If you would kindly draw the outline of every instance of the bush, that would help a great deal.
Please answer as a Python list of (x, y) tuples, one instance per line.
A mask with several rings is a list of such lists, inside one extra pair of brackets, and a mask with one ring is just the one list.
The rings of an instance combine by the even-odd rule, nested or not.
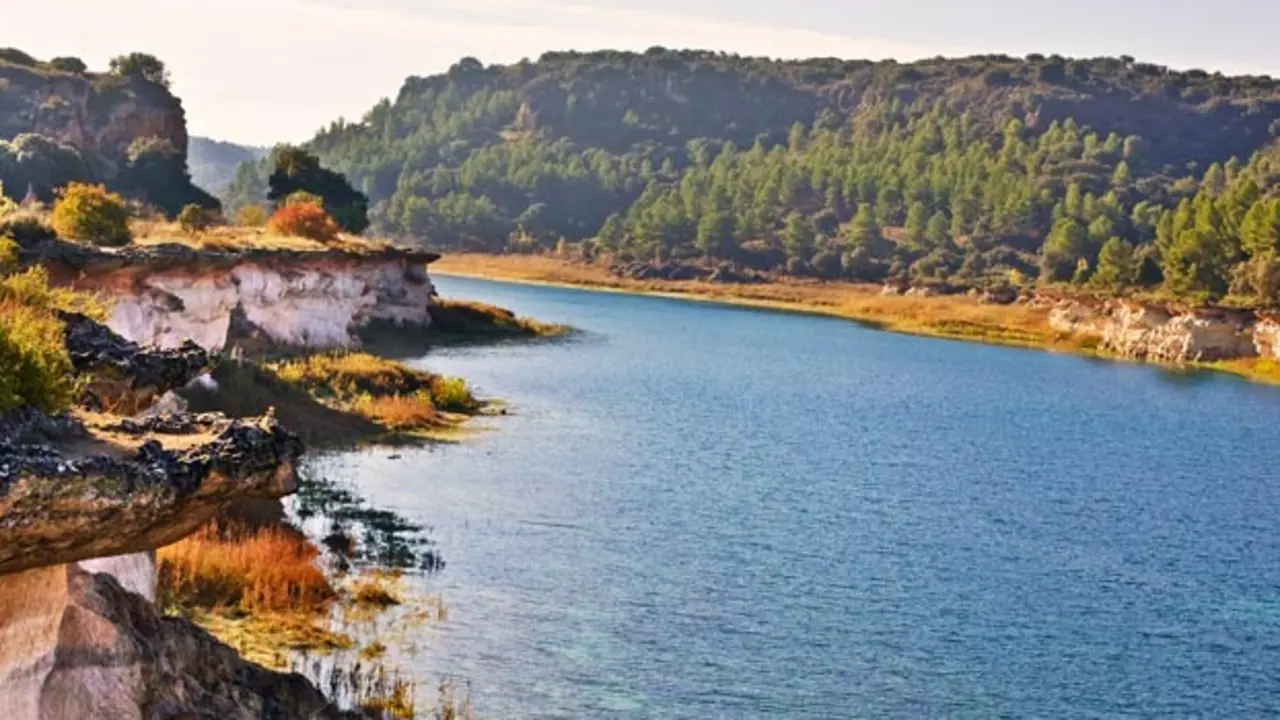
[(464, 379), (453, 377), (435, 377), (431, 383), (431, 395), (437, 408), (447, 412), (471, 412), (477, 409), (479, 405)]
[(268, 219), (268, 214), (266, 208), (261, 205), (256, 204), (244, 206), (236, 212), (234, 219), (236, 225), (240, 227), (248, 227), (253, 228), (266, 226)]
[(326, 243), (338, 241), (340, 229), (331, 217), (318, 205), (306, 202), (285, 204), (275, 212), (268, 223), (268, 231), (279, 235), (300, 237)]
[(26, 406), (32, 406), (49, 413), (61, 411), (70, 404), (75, 388), (72, 365), (64, 344), (62, 323), (47, 309), (28, 305), (12, 299), (0, 300), (0, 412), (7, 412)]
[(0, 234), (0, 274), (11, 272), (17, 265), (19, 258), (19, 245), (11, 238)]
[(128, 244), (132, 239), (128, 225), (129, 213), (121, 196), (108, 192), (104, 187), (71, 182), (64, 190), (55, 205), (52, 217), (53, 228), (60, 237), (87, 241), (104, 246), (119, 246)]
[(56, 237), (55, 231), (43, 216), (35, 212), (20, 210), (0, 217), (0, 236), (6, 236), (21, 244), (41, 241)]
[(207, 230), (215, 224), (214, 214), (199, 205), (189, 204), (184, 206), (178, 217), (178, 222), (182, 230), (189, 235), (199, 234)]
[(323, 198), (317, 195), (304, 190), (298, 190), (287, 196), (283, 204), (285, 206), (305, 204), (310, 204), (324, 208), (324, 203)]

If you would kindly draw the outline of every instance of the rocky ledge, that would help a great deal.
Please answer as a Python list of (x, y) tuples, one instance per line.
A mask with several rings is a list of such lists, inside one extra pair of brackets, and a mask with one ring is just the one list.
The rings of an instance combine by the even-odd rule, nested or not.
[(349, 348), (358, 345), (357, 331), (375, 322), (422, 328), (430, 326), (430, 306), (435, 292), (425, 268), (439, 255), (406, 248), (368, 244), (311, 251), (251, 248), (212, 249), (173, 244), (104, 249), (49, 239), (22, 247), (22, 263), (47, 266), (53, 282), (79, 290), (107, 294), (114, 300), (108, 326), (130, 341), (177, 349), (190, 342), (213, 352), (248, 338), (260, 344), (313, 349)]
[(1085, 298), (1043, 298), (1039, 302), (1050, 303), (1050, 323), (1055, 330), (1075, 336), (1096, 338), (1101, 350), (1121, 357), (1176, 364), (1262, 357), (1280, 358), (1280, 324), (1272, 317), (1246, 310), (1180, 307), (1129, 300), (1097, 300)]
[(279, 498), (296, 491), (295, 465), (302, 452), (301, 442), (269, 417), (252, 421), (231, 421), (215, 415), (182, 420), (192, 433), (147, 438), (138, 428), (109, 424), (85, 428), (84, 435), (65, 450), (44, 444), (19, 444), (0, 438), (0, 575), (46, 566), (154, 550), (186, 536), (211, 519), (223, 505), (241, 497)]
[[(178, 540), (202, 526), (233, 501), (282, 497), (295, 491), (302, 443), (271, 416), (236, 421), (219, 415), (158, 414), (129, 419), (82, 410), (55, 418), (30, 409), (0, 418), (0, 716), (12, 720), (80, 720), (88, 718), (256, 720), (262, 718), (347, 718), (302, 676), (273, 672), (248, 662), (190, 622), (164, 616), (156, 606), (154, 550)], [(185, 384), (208, 364), (207, 352), (186, 344), (173, 351), (154, 351), (128, 342), (86, 317), (66, 315), (66, 341), (77, 371), (107, 372), (132, 387), (161, 392)]]

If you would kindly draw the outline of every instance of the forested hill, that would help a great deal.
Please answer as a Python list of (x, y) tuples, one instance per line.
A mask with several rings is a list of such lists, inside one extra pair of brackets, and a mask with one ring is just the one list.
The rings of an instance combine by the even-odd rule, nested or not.
[(207, 191), (213, 193), (220, 191), (232, 182), (240, 165), (247, 163), (255, 163), (267, 155), (269, 150), (265, 148), (247, 146), (201, 137), (190, 137), (188, 163), (193, 183)]
[[(1057, 57), (936, 59), (911, 64), (831, 60), (783, 61), (657, 49), (645, 53), (553, 53), (534, 62), (488, 67), (466, 58), (443, 75), (408, 79), (396, 99), (378, 104), (358, 123), (336, 123), (308, 143), (324, 164), (343, 173), (370, 196), (376, 230), (444, 247), (523, 249), (584, 241), (581, 251), (642, 259), (671, 256), (827, 276), (980, 282), (1019, 273), (1105, 285), (1162, 284), (1176, 293), (1222, 295), (1235, 284), (1246, 295), (1269, 264), (1280, 233), (1279, 154), (1272, 150), (1280, 130), (1280, 81), (1172, 70), (1126, 57), (1076, 60)], [(234, 204), (259, 199), (266, 166), (243, 169), (228, 198)]]

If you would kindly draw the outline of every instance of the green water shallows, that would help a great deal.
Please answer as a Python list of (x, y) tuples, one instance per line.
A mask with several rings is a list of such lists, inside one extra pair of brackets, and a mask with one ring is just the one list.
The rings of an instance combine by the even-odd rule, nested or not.
[(486, 394), (507, 399), (514, 413), (464, 444), (406, 453), (367, 452), (322, 460), (376, 501), (431, 526), (448, 567), (420, 584), (445, 594), (450, 618), (420, 638), (418, 669), (425, 677), (449, 673), (467, 680), (482, 717), (709, 718), (1189, 716), (1252, 717), (1280, 714), (1280, 447), (1275, 443), (1280, 391), (1213, 374), (1179, 375), (1151, 367), (881, 333), (841, 321), (666, 300), (445, 278), (438, 282), (443, 295), (483, 300), (587, 331), (571, 342), (447, 350), (419, 361), (426, 368), (466, 376)]

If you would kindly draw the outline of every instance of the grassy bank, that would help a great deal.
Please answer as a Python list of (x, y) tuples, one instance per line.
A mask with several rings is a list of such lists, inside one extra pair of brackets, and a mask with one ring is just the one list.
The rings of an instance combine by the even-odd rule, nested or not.
[(1027, 347), (1042, 347), (1078, 351), (1090, 351), (1089, 343), (1063, 335), (1050, 326), (1047, 308), (989, 305), (967, 296), (911, 297), (882, 295), (880, 286), (796, 280), (758, 284), (728, 284), (699, 281), (636, 280), (614, 276), (602, 267), (573, 263), (545, 256), (503, 256), (451, 253), (430, 266), (432, 274), (498, 279), (521, 282), (581, 287), (631, 293), (673, 296), (769, 309), (825, 315), (849, 319), (878, 328), (898, 332)]
[[(758, 284), (727, 284), (698, 281), (637, 280), (614, 276), (602, 267), (570, 262), (547, 256), (449, 254), (432, 264), (429, 270), (436, 275), (483, 278), (535, 284), (596, 289), (606, 291), (665, 296), (844, 318), (883, 330), (924, 336), (1095, 355), (1099, 354), (1095, 339), (1064, 334), (1050, 327), (1048, 307), (985, 304), (970, 296), (939, 296), (929, 297), (882, 295), (880, 286), (853, 283), (787, 280)], [(1224, 372), (1257, 382), (1280, 385), (1280, 363), (1270, 359), (1251, 358), (1191, 364), (1188, 369)]]

